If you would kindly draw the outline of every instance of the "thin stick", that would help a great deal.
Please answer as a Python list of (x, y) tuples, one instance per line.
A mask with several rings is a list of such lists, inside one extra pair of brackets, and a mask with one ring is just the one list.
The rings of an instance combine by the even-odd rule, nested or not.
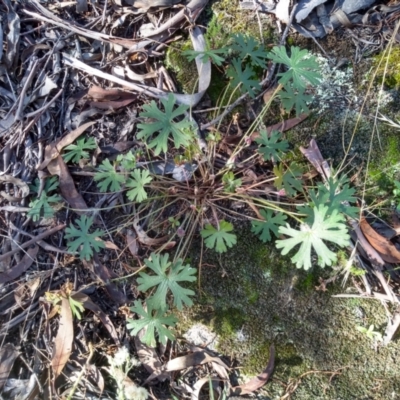
[(32, 81), (37, 69), (39, 65), (39, 63), (38, 59), (33, 57), (32, 60), (33, 63), (32, 68), (25, 83), (21, 92), (21, 93), (17, 110), (15, 116), (15, 121), (19, 121), (22, 120), (23, 116), (23, 109), (25, 105), (24, 103), (26, 99), (26, 93)]
[(59, 89), (61, 90), (46, 104), (42, 107), (32, 112), (25, 115), (26, 118), (34, 117), (35, 116), (42, 113), (48, 109), (57, 99), (63, 92), (63, 89)]
[(47, 231), (46, 231), (30, 240), (20, 245), (18, 245), (19, 247), (6, 253), (2, 255), (0, 255), (0, 261), (6, 260), (9, 256), (13, 255), (18, 252), (22, 249), (26, 248), (35, 243), (51, 235), (56, 232), (65, 228), (67, 224), (62, 224), (58, 226)]

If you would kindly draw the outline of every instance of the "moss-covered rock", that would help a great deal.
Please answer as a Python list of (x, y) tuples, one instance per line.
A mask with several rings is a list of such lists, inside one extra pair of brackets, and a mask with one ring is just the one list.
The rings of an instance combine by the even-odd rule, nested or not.
[[(227, 253), (219, 256), (210, 251), (205, 253), (203, 260), (201, 294), (196, 307), (185, 313), (185, 320), (180, 327), (183, 331), (193, 324), (199, 322), (208, 326), (218, 335), (218, 348), (220, 352), (239, 361), (243, 380), (261, 371), (268, 364), (270, 344), (274, 344), (276, 351), (275, 371), (272, 381), (266, 385), (261, 395), (277, 399), (285, 393), (285, 387), (281, 384), (297, 379), (305, 373), (293, 395), (293, 399), (388, 399), (394, 393), (400, 393), (400, 374), (396, 360), (400, 352), (400, 344), (396, 342), (376, 351), (370, 339), (358, 331), (356, 327), (373, 325), (382, 333), (386, 322), (385, 312), (378, 302), (372, 300), (333, 298), (331, 295), (345, 291), (339, 284), (325, 292), (315, 290), (318, 276), (328, 277), (332, 270), (315, 269), (307, 272), (295, 269), (289, 259), (280, 255), (273, 245), (265, 245), (252, 235), (247, 227), (241, 226), (237, 228), (238, 244)], [(195, 250), (191, 256), (194, 263), (199, 262), (199, 254)]]
[(373, 65), (376, 70), (376, 77), (379, 84), (383, 82), (388, 89), (398, 89), (400, 86), (400, 47), (396, 46), (389, 51), (385, 51), (381, 54), (379, 54), (373, 58)]

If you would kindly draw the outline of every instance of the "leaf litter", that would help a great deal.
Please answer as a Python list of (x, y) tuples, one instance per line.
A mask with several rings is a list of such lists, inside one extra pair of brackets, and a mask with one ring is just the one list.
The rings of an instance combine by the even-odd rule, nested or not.
[[(207, 108), (202, 103), (211, 81), (211, 60), (220, 64), (222, 51), (208, 51), (204, 33), (198, 26), (190, 25), (189, 36), (194, 50), (191, 54), (199, 78), (193, 93), (177, 93), (168, 72), (156, 62), (164, 56), (164, 46), (197, 19), (207, 4), (207, 0), (192, 0), (183, 8), (175, 5), (176, 1), (135, 2), (130, 9), (100, 1), (101, 11), (85, 1), (40, 4), (37, 0), (19, 3), (4, 0), (0, 10), (2, 14), (0, 37), (6, 45), (0, 47), (1, 86), (0, 135), (3, 144), (0, 181), (5, 190), (0, 192), (5, 223), (1, 260), (6, 267), (0, 273), (0, 282), (11, 294), (17, 283), (22, 282), (15, 292), (20, 293), (33, 277), (32, 290), (19, 294), (2, 314), (5, 323), (0, 331), (8, 342), (0, 348), (1, 384), (10, 393), (23, 392), (32, 398), (47, 385), (56, 394), (79, 354), (81, 370), (97, 384), (89, 389), (93, 396), (102, 396), (105, 384), (98, 365), (91, 364), (94, 339), (100, 356), (115, 352), (127, 338), (125, 318), (141, 315), (143, 319), (133, 319), (130, 327), (135, 333), (131, 346), (150, 375), (140, 383), (170, 380), (172, 390), (186, 398), (200, 398), (202, 387), (208, 383), (217, 393), (250, 394), (267, 384), (274, 366), (274, 348), (270, 349), (270, 359), (266, 370), (245, 384), (231, 388), (229, 361), (218, 354), (178, 342), (165, 342), (168, 352), (156, 347), (155, 331), (148, 328), (151, 320), (172, 339), (167, 326), (176, 323), (173, 317), (158, 317), (138, 299), (135, 303), (136, 312), (125, 311), (126, 304), (138, 298), (139, 293), (161, 284), (166, 286), (152, 295), (165, 302), (167, 290), (171, 291), (177, 307), (191, 303), (192, 290), (182, 288), (177, 281), (193, 281), (193, 272), (176, 263), (173, 279), (165, 273), (165, 268), (150, 267), (156, 275), (140, 272), (135, 284), (125, 284), (125, 265), (131, 267), (133, 256), (139, 264), (149, 255), (149, 248), (168, 249), (181, 246), (179, 238), (185, 237), (185, 229), (175, 236), (166, 227), (170, 211), (167, 206), (160, 222), (152, 220), (152, 209), (138, 204), (148, 198), (149, 173), (154, 174), (154, 184), (171, 193), (177, 215), (184, 215), (186, 209), (178, 200), (207, 196), (207, 187), (200, 187), (200, 194), (187, 190), (188, 183), (199, 169), (203, 168), (201, 157), (194, 163), (184, 163), (177, 159), (181, 145), (187, 145), (190, 135), (196, 135), (201, 149), (204, 141), (198, 122), (192, 116), (193, 107)], [(264, 185), (265, 173), (271, 177), (274, 166), (268, 159), (279, 159), (279, 151), (288, 147), (279, 135), (305, 120), (307, 113), (253, 132), (248, 138), (230, 125), (223, 126), (219, 165), (228, 164), (236, 143), (242, 141), (262, 143), (266, 164), (258, 160), (243, 165), (243, 188), (254, 195), (251, 187), (260, 183), (260, 192), (281, 196), (280, 187), (290, 194), (306, 176), (298, 169), (291, 184)], [(379, 266), (400, 261), (395, 243), (376, 233), (364, 218), (356, 234), (367, 238), (361, 243), (372, 263)], [(205, 219), (201, 233), (207, 246), (222, 253), (237, 242), (230, 222), (217, 218), (212, 204), (208, 204), (212, 212)], [(271, 211), (261, 213), (252, 205), (257, 218), (253, 226), (266, 239), (285, 232), (296, 241), (281, 243), (287, 252), (306, 236), (284, 226), (285, 220)], [(140, 167), (126, 186), (132, 188), (131, 199), (138, 203), (135, 208), (110, 191), (123, 189), (124, 163), (117, 160), (131, 149), (139, 156), (133, 162)], [(268, 61), (254, 39), (240, 34), (233, 49), (255, 66), (265, 68)], [(241, 75), (245, 82), (243, 94), (254, 98), (261, 84), (236, 61), (229, 73), (238, 86), (243, 83), (235, 77)], [(13, 345), (13, 336), (22, 321), (27, 335), (37, 328), (35, 347), (44, 349), (43, 354)], [(292, 78), (304, 85), (297, 73), (306, 74), (311, 64), (295, 51), (297, 58), (296, 68), (278, 73), (283, 86)], [(314, 141), (304, 153), (323, 179), (329, 178), (329, 170)], [(326, 1), (305, 1), (294, 17), (297, 21), (323, 14)], [(103, 164), (116, 173), (96, 191), (96, 167)], [(21, 353), (30, 365), (17, 381), (13, 378), (13, 365)], [(38, 178), (37, 199), (42, 201), (35, 210), (27, 198), (34, 193), (27, 186)], [(279, 1), (278, 18), (288, 23), (290, 2)], [(58, 176), (59, 193), (47, 197), (49, 176)], [(396, 296), (377, 268), (375, 273), (388, 297), (394, 301)], [(142, 139), (151, 138), (150, 146), (155, 148), (155, 159), (145, 158)], [(277, 48), (270, 60), (275, 63), (284, 62), (287, 56), (283, 48)], [(399, 322), (396, 314), (387, 330), (386, 341), (390, 341)], [(47, 357), (51, 361), (52, 377), (48, 382), (49, 371), (36, 366)], [(323, 243), (311, 243), (309, 239), (303, 252), (309, 252), (312, 244), (319, 251), (328, 251)], [(46, 302), (46, 293), (56, 293), (61, 299), (57, 304)], [(85, 384), (67, 382), (72, 390), (86, 391)], [(126, 219), (114, 210), (118, 204), (133, 218)], [(75, 318), (74, 301), (81, 305), (83, 318)], [(67, 283), (73, 285), (69, 300), (61, 288)], [(361, 2), (348, 13), (369, 7), (371, 2)], [(148, 9), (160, 16), (159, 23), (154, 25)], [(131, 24), (135, 26), (128, 38), (123, 33)], [(304, 34), (308, 29), (295, 23), (294, 27)], [(385, 9), (388, 20), (396, 9)], [(128, 377), (124, 378), (128, 387), (136, 384)], [(264, 102), (270, 102), (272, 92), (264, 95)], [(92, 336), (87, 329), (88, 323), (97, 334)], [(76, 245), (65, 249), (69, 238)], [(327, 34), (330, 23), (321, 22)], [(85, 232), (77, 231), (74, 224), (84, 227)], [(17, 160), (21, 167), (10, 172)], [(156, 100), (165, 107), (163, 112), (157, 107)], [(169, 152), (167, 160), (156, 156)], [(317, 79), (317, 75), (308, 75), (310, 81)], [(291, 105), (301, 109), (305, 103)], [(56, 209), (55, 216), (45, 210)], [(103, 234), (111, 240), (98, 239)], [(261, 165), (262, 175), (255, 172)], [(176, 148), (171, 146), (170, 133)], [(222, 142), (227, 150), (223, 156)], [(313, 223), (318, 224), (318, 213)]]

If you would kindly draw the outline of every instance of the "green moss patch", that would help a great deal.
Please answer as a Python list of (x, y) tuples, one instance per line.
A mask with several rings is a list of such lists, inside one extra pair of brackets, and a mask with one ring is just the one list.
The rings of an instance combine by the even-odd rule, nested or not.
[(373, 64), (376, 69), (376, 74), (377, 82), (381, 84), (383, 82), (388, 89), (398, 89), (400, 86), (400, 47), (396, 46), (397, 47), (393, 47), (389, 53), (385, 52), (381, 54), (374, 57), (374, 62)]

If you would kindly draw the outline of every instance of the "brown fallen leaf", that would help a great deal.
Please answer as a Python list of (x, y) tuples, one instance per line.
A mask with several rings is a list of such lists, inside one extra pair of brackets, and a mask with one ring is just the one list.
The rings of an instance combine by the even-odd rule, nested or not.
[(277, 87), (277, 85), (275, 85), (265, 91), (263, 95), (263, 99), (265, 104), (269, 104), (272, 99), (273, 99), (273, 95), (275, 94)]
[(309, 161), (322, 177), (328, 179), (331, 174), (329, 165), (322, 155), (315, 140), (313, 138), (309, 144), (309, 148), (300, 147), (300, 150), (302, 153)]
[(12, 281), (20, 276), (31, 266), (35, 259), (39, 248), (36, 244), (32, 247), (28, 248), (25, 254), (20, 262), (16, 265), (0, 274), (0, 283), (3, 284)]
[(88, 366), (87, 364), (87, 373), (89, 380), (90, 380), (96, 384), (102, 394), (103, 390), (104, 391), (105, 384), (103, 376), (97, 367), (93, 364), (89, 364)]
[(105, 247), (106, 248), (112, 250), (120, 250), (119, 247), (112, 242), (110, 241), (104, 241)]
[(230, 369), (220, 358), (211, 356), (204, 351), (197, 351), (192, 353), (191, 353), (184, 356), (178, 357), (169, 361), (168, 362), (163, 369), (165, 371), (177, 371), (185, 369), (196, 365), (200, 365), (211, 362), (215, 363), (221, 366), (226, 369)]
[(73, 324), (73, 318), (71, 309), (67, 298), (62, 298), (59, 321), (59, 325), (56, 337), (54, 343), (51, 364), (55, 380), (59, 375), (60, 375), (65, 366), (69, 359), (70, 355), (72, 351), (72, 346), (74, 337)]
[(69, 170), (60, 154), (56, 159), (52, 160), (48, 163), (47, 167), (49, 171), (53, 175), (59, 175), (59, 184), (62, 196), (64, 197), (72, 209), (78, 214), (84, 214), (88, 207), (85, 201), (81, 195), (76, 189), (74, 181), (71, 176)]
[(71, 144), (87, 129), (96, 123), (98, 121), (92, 121), (82, 125), (57, 141), (46, 146), (45, 151), (45, 156), (44, 160), (40, 165), (38, 169), (42, 170), (47, 167), (50, 162), (55, 159), (59, 156), (62, 149), (67, 146)]
[(129, 249), (131, 253), (134, 257), (137, 257), (138, 255), (138, 242), (136, 234), (131, 230), (128, 230), (127, 233), (126, 238), (126, 242)]
[(138, 240), (141, 243), (148, 246), (158, 246), (168, 241), (169, 237), (168, 236), (164, 236), (160, 238), (150, 238), (139, 224), (139, 219), (135, 218), (133, 222), (133, 226), (136, 232)]
[(127, 99), (116, 101), (96, 101), (98, 102), (92, 101), (88, 103), (90, 107), (92, 107), (100, 109), (111, 110), (115, 110), (119, 108), (125, 107), (135, 101), (134, 97), (133, 99)]
[[(302, 114), (297, 117), (289, 119), (284, 121), (267, 127), (266, 129), (268, 134), (269, 134), (273, 131), (285, 132), (286, 131), (291, 129), (302, 122), (303, 121), (307, 118), (309, 114)], [(251, 136), (251, 140), (253, 141), (260, 136), (259, 132), (254, 132)]]
[(273, 344), (270, 347), (270, 356), (268, 364), (264, 371), (261, 374), (242, 385), (232, 388), (231, 395), (243, 395), (250, 394), (265, 385), (271, 376), (274, 368), (275, 354), (275, 350)]
[(386, 262), (395, 264), (400, 262), (400, 251), (396, 248), (392, 242), (379, 234), (372, 228), (365, 218), (361, 218), (360, 222), (360, 226), (361, 230), (368, 241), (371, 245), (380, 255), (382, 259)]
[(109, 101), (118, 100), (121, 98), (121, 94), (122, 90), (118, 89), (109, 89), (111, 90), (104, 89), (96, 85), (92, 85), (94, 86), (90, 87), (85, 96), (90, 98), (94, 101)]
[(85, 267), (92, 271), (94, 275), (98, 277), (98, 279), (104, 283), (104, 287), (107, 293), (113, 301), (120, 305), (127, 303), (127, 299), (123, 292), (113, 283), (109, 281), (117, 276), (115, 273), (101, 263), (97, 254), (95, 253), (92, 260), (89, 261), (83, 260), (82, 261)]
[(171, 377), (170, 373), (162, 371), (162, 364), (158, 355), (155, 349), (144, 344), (141, 339), (146, 331), (142, 330), (134, 337), (134, 341), (137, 355), (140, 361), (145, 368), (151, 375), (146, 379), (145, 384), (156, 378), (158, 381), (163, 382)]
[(19, 355), (19, 352), (12, 343), (7, 343), (2, 346), (0, 350), (0, 392), (6, 382), (10, 372), (12, 370), (14, 362)]
[(83, 307), (91, 311), (100, 319), (104, 326), (107, 330), (114, 341), (118, 345), (120, 345), (119, 337), (115, 328), (113, 324), (107, 314), (97, 305), (92, 301), (90, 297), (81, 292), (71, 292), (71, 296), (73, 299), (82, 303)]
[(205, 377), (198, 380), (193, 387), (193, 391), (191, 395), (191, 400), (199, 400), (200, 398), (200, 393), (202, 386), (203, 386), (207, 383), (212, 382), (219, 382), (223, 380), (219, 379), (213, 378), (210, 376), (206, 377)]

